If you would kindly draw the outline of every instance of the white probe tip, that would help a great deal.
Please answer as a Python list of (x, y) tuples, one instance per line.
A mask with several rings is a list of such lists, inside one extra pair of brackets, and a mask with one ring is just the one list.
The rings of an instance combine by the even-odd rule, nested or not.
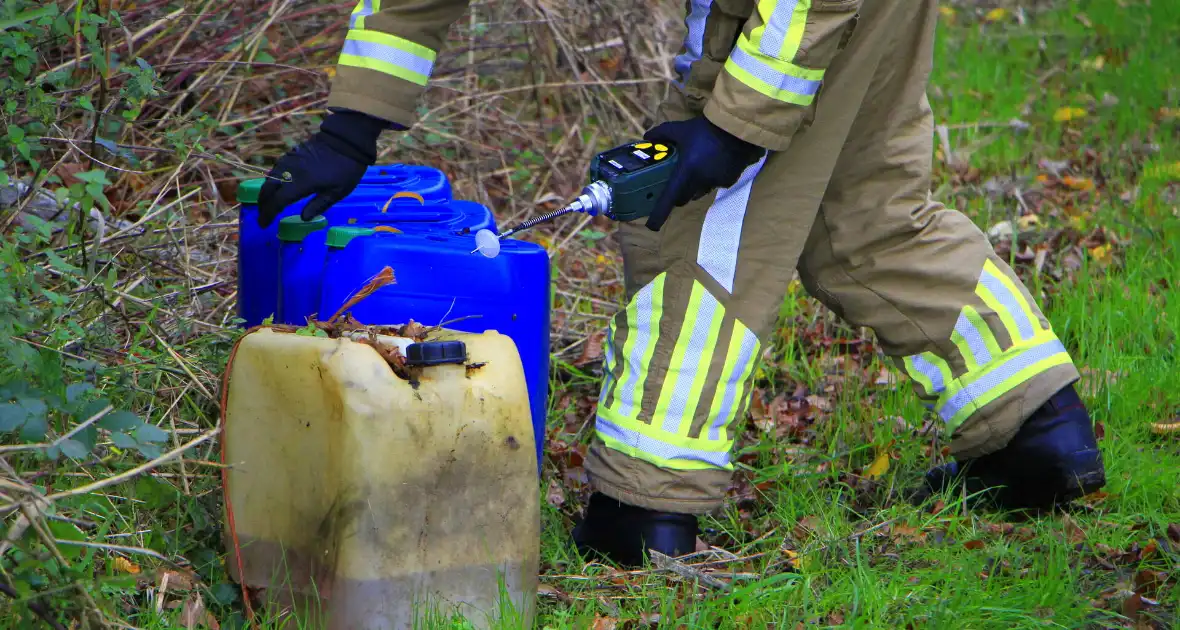
[(481, 229), (476, 234), (477, 251), (488, 258), (493, 258), (497, 256), (500, 250), (500, 241), (496, 234), (489, 230), (485, 229)]

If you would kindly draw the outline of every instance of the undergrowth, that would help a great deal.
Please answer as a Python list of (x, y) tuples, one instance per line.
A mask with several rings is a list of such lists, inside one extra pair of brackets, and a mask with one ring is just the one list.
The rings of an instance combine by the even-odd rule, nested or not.
[[(970, 215), (1027, 281), (1085, 375), (1079, 386), (1099, 423), (1110, 484), (1068, 512), (1031, 518), (966, 509), (961, 495), (905, 500), (924, 470), (945, 460), (945, 438), (909, 393), (909, 384), (881, 358), (872, 334), (839, 322), (794, 284), (784, 301), (780, 330), (756, 377), (757, 391), (738, 446), (740, 463), (726, 508), (704, 519), (700, 552), (669, 569), (620, 572), (575, 556), (567, 532), (588, 491), (581, 466), (592, 425), (604, 325), (622, 301), (620, 262), (606, 219), (563, 220), (527, 235), (550, 249), (555, 281), (549, 443), (541, 495), (545, 502), (540, 627), (871, 627), (1174, 627), (1180, 604), (1180, 460), (1175, 431), (1180, 405), (1177, 346), (1180, 257), (1168, 246), (1180, 239), (1180, 93), (1175, 86), (1180, 10), (1174, 3), (956, 1), (943, 6), (931, 100), (939, 120), (935, 195)], [(235, 0), (59, 1), (9, 0), (0, 7), (0, 397), (0, 627), (240, 627), (245, 623), (240, 593), (225, 571), (217, 429), (222, 367), (236, 337), (236, 183), (259, 174), (317, 125), (352, 2)], [(501, 226), (554, 209), (580, 188), (592, 154), (642, 133), (664, 92), (683, 28), (679, 3), (549, 3), (481, 1), (455, 26), (413, 130), (382, 140), (381, 161), (436, 165), (450, 176), (457, 196), (491, 205)], [(265, 627), (294, 627), (291, 622), (268, 618)]]

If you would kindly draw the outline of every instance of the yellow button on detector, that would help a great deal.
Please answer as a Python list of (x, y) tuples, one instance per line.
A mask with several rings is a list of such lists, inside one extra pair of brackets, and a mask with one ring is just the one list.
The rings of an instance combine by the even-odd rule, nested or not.
[(664, 152), (668, 151), (668, 148), (664, 145), (660, 144), (656, 144), (658, 145), (655, 145), (655, 150), (660, 152)]
[(645, 143), (647, 142), (635, 145), (635, 148), (640, 149), (646, 149), (652, 147), (652, 143)]
[(660, 152), (655, 155), (654, 158), (657, 161), (661, 160), (666, 157), (667, 153), (665, 152)]

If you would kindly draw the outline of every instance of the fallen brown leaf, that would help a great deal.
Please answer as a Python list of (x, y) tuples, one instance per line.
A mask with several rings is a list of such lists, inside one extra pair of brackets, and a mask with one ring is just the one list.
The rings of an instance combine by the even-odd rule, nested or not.
[(205, 627), (211, 630), (219, 630), (219, 624), (215, 618), (206, 610), (201, 595), (197, 592), (192, 592), (185, 601), (180, 614), (180, 622), (183, 628), (187, 630), (192, 630), (199, 627)]
[(166, 570), (160, 574), (160, 589), (171, 591), (191, 591), (198, 585), (199, 581), (195, 576), (179, 572)]
[(565, 502), (565, 495), (562, 487), (555, 478), (551, 478), (549, 482), (547, 494), (547, 502), (554, 507), (561, 507)]
[(1167, 575), (1161, 571), (1143, 570), (1137, 573), (1134, 578), (1135, 592), (1144, 597), (1154, 598), (1162, 585), (1167, 580)]
[(1067, 514), (1063, 515), (1063, 523), (1067, 539), (1070, 543), (1077, 544), (1085, 541), (1087, 537), (1086, 533), (1077, 523), (1074, 519)]
[(973, 540), (965, 543), (964, 547), (969, 550), (976, 550), (985, 548), (986, 544), (981, 540)]
[(605, 330), (601, 330), (592, 334), (585, 343), (581, 355), (572, 364), (577, 367), (582, 367), (601, 358), (604, 353), (604, 342), (607, 334)]
[(1136, 593), (1132, 593), (1122, 602), (1122, 611), (1123, 615), (1134, 621), (1138, 621), (1139, 613), (1143, 607), (1142, 595)]
[(614, 630), (618, 627), (619, 623), (618, 619), (612, 617), (596, 616), (596, 617), (592, 626), (592, 630)]

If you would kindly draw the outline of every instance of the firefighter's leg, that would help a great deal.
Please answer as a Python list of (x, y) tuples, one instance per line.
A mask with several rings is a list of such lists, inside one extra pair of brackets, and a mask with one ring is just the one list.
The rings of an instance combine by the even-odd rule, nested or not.
[(695, 515), (721, 507), (732, 475), (731, 453), (736, 429), (749, 401), (751, 376), (774, 328), (783, 299), (833, 169), (891, 34), (894, 9), (883, 3), (866, 3), (859, 26), (842, 54), (830, 66), (809, 128), (797, 135), (791, 147), (749, 168), (737, 185), (676, 209), (659, 233), (650, 232), (641, 222), (619, 227), (629, 302), (611, 321), (603, 386), (598, 403), (596, 436), (585, 466), (597, 493), (575, 537), (581, 546), (608, 552), (616, 561), (630, 565), (643, 546), (636, 539), (646, 536), (650, 548), (691, 552), (692, 536), (677, 542), (663, 539), (663, 532), (683, 526), (695, 536)]
[(1089, 418), (1070, 386), (1080, 374), (1028, 290), (1004, 261), (995, 255), (986, 236), (966, 216), (929, 198), (934, 118), (924, 94), (930, 71), (937, 6), (935, 0), (914, 0), (906, 6), (912, 18), (899, 27), (898, 46), (883, 61), (840, 159), (799, 264), (806, 289), (851, 323), (873, 328), (887, 354), (912, 378), (917, 394), (929, 402), (944, 424), (954, 456), (965, 461), (978, 457), (980, 474), (1018, 494), (1012, 503), (1040, 503), (1053, 496), (1068, 497), (1094, 490), (1103, 483), (1102, 465)]

